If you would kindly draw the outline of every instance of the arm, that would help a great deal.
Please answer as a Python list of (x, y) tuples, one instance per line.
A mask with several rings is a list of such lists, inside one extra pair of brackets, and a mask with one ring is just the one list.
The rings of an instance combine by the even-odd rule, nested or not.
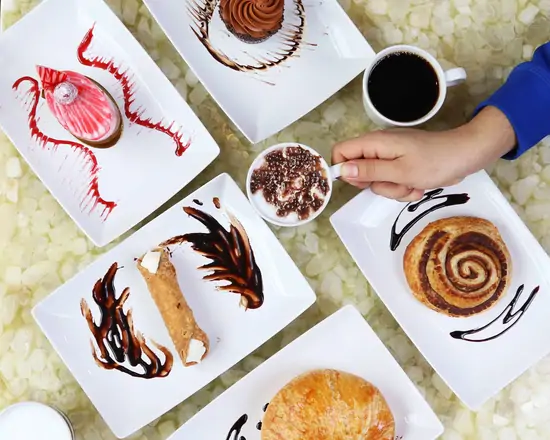
[[(475, 112), (476, 116), (472, 121), (473, 124), (485, 112), (486, 107), (494, 107), (505, 115), (515, 134), (515, 148), (504, 149), (504, 159), (515, 159), (535, 145), (550, 133), (550, 43), (546, 43), (538, 48), (535, 52), (532, 61), (520, 64), (513, 70), (505, 84), (488, 99), (479, 105)], [(495, 133), (496, 137), (500, 136)]]

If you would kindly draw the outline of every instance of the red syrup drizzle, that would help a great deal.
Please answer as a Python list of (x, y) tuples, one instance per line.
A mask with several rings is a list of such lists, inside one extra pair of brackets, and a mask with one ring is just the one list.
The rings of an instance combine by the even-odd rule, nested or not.
[(80, 63), (86, 66), (99, 68), (112, 74), (122, 87), (124, 102), (124, 112), (129, 121), (144, 127), (161, 132), (173, 139), (176, 144), (175, 156), (180, 156), (188, 149), (191, 144), (190, 140), (184, 143), (182, 140), (183, 134), (179, 129), (175, 131), (171, 130), (176, 122), (172, 121), (169, 125), (163, 125), (162, 120), (154, 124), (151, 118), (142, 118), (145, 109), (139, 108), (133, 111), (130, 107), (134, 102), (135, 84), (128, 75), (128, 71), (122, 71), (121, 68), (116, 66), (113, 59), (108, 60), (102, 57), (86, 58), (85, 53), (89, 48), (93, 40), (95, 23), (86, 34), (78, 47), (77, 56)]
[(19, 86), (24, 82), (28, 82), (32, 85), (26, 94), (31, 97), (32, 101), (31, 107), (28, 116), (28, 123), (32, 139), (36, 139), (38, 145), (44, 149), (51, 148), (55, 152), (60, 145), (65, 145), (69, 147), (84, 159), (85, 164), (90, 166), (90, 179), (86, 196), (83, 199), (80, 204), (81, 209), (85, 209), (91, 204), (90, 213), (99, 205), (103, 205), (103, 210), (99, 216), (105, 221), (113, 210), (118, 205), (113, 201), (107, 201), (102, 198), (99, 191), (98, 180), (98, 172), (100, 169), (96, 157), (92, 151), (81, 143), (65, 140), (55, 139), (44, 134), (38, 127), (37, 111), (40, 94), (39, 84), (37, 80), (29, 76), (25, 76), (18, 79), (12, 86), (13, 90), (19, 92)]

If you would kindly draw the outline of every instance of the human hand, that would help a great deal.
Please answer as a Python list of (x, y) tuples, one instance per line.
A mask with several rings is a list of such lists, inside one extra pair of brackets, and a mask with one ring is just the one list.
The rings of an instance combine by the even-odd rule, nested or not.
[(512, 126), (501, 111), (493, 107), (486, 107), (472, 121), (456, 129), (440, 132), (430, 132), (414, 129), (392, 129), (370, 133), (358, 138), (339, 143), (333, 148), (332, 157), (333, 164), (345, 162), (342, 168), (342, 179), (355, 186), (362, 189), (370, 187), (373, 192), (386, 197), (404, 201), (420, 200), (426, 190), (456, 184), (467, 176), (484, 168), (512, 149), (515, 144), (515, 136)]

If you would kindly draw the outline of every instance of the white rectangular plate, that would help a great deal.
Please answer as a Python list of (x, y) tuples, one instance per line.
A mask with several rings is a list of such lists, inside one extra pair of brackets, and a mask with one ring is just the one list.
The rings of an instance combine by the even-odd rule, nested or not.
[[(467, 178), (460, 184), (446, 189), (413, 211), (408, 211), (406, 204), (382, 198), (367, 190), (361, 193), (333, 215), (331, 221), (334, 227), (361, 270), (395, 318), (440, 376), (467, 406), (475, 410), (550, 351), (547, 337), (550, 332), (548, 313), (550, 309), (549, 283), (550, 259), (486, 173), (480, 172)], [(497, 227), (510, 252), (512, 265), (511, 281), (505, 295), (489, 310), (467, 318), (455, 318), (435, 312), (415, 299), (409, 289), (403, 270), (404, 251), (413, 238), (428, 224), (436, 220), (454, 216), (472, 216), (487, 219)], [(427, 213), (403, 237), (401, 242), (395, 251), (390, 250), (391, 231), (395, 221), (396, 232), (423, 213)], [(470, 197), (466, 203), (447, 206), (427, 212), (447, 200), (447, 196), (464, 193)], [(474, 342), (451, 337), (451, 332), (461, 332), (483, 327), (495, 320), (493, 324), (481, 331), (465, 336), (469, 339), (482, 340), (491, 339), (483, 342)], [(522, 295), (516, 295), (523, 284), (524, 288)], [(539, 294), (530, 295), (540, 285)], [(504, 323), (508, 313), (510, 319)], [(514, 297), (518, 301), (512, 305)]]
[(247, 440), (260, 440), (260, 432), (255, 425), (262, 420), (264, 407), (282, 387), (296, 376), (314, 369), (334, 369), (354, 374), (370, 382), (380, 390), (390, 407), (396, 423), (396, 438), (411, 440), (433, 440), (443, 432), (443, 426), (407, 376), (357, 310), (351, 306), (346, 306), (300, 337), (253, 371), (211, 403), (172, 435), (168, 440), (205, 439), (233, 439), (229, 432), (234, 423), (245, 414), (249, 417), (240, 434)]
[[(152, 421), (197, 391), (231, 367), (291, 322), (315, 301), (315, 294), (283, 248), (261, 218), (257, 216), (244, 195), (230, 177), (224, 173), (189, 196), (100, 258), (38, 305), (33, 311), (35, 319), (114, 433), (120, 438), (125, 437)], [(239, 304), (241, 295), (222, 291), (215, 288), (228, 283), (208, 281), (202, 278), (211, 272), (197, 268), (212, 261), (196, 253), (188, 243), (170, 247), (180, 286), (199, 324), (209, 337), (211, 347), (210, 352), (201, 364), (185, 368), (178, 357), (161, 317), (136, 266), (134, 258), (139, 257), (165, 240), (182, 234), (207, 232), (206, 227), (185, 213), (182, 208), (190, 206), (210, 214), (228, 231), (229, 227), (229, 215), (234, 215), (246, 230), (258, 266), (261, 270), (265, 302), (260, 308), (245, 311)], [(171, 372), (167, 377), (149, 379), (137, 378), (116, 370), (104, 370), (94, 362), (90, 345), (92, 335), (80, 310), (80, 303), (83, 298), (91, 308), (97, 325), (100, 313), (92, 298), (92, 289), (95, 283), (103, 277), (115, 261), (119, 266), (114, 282), (117, 298), (127, 286), (131, 291), (123, 310), (132, 309), (135, 330), (142, 333), (148, 342), (154, 341), (168, 348), (174, 356), (174, 364)], [(220, 209), (215, 208), (213, 197), (219, 197)], [(194, 200), (204, 204), (199, 206)]]
[[(0, 36), (0, 125), (35, 172), (68, 213), (97, 246), (105, 245), (129, 229), (156, 209), (199, 174), (219, 153), (218, 146), (184, 100), (131, 34), (102, 0), (46, 0)], [(40, 95), (41, 87), (36, 68), (37, 64), (61, 71), (73, 71), (87, 76), (103, 86), (115, 101), (122, 115), (123, 127), (121, 139), (111, 148), (103, 149), (87, 146), (63, 128)], [(99, 67), (90, 67), (88, 61), (97, 57)], [(15, 89), (14, 84), (22, 77), (29, 77)], [(189, 147), (178, 157), (177, 152), (190, 143)], [(147, 125), (162, 126), (161, 130), (148, 128)], [(36, 115), (29, 119), (36, 103)], [(36, 131), (30, 129), (36, 120)], [(79, 61), (79, 52), (85, 59)], [(87, 46), (86, 36), (91, 37)]]
[[(365, 69), (374, 52), (336, 0), (285, 0), (283, 29), (262, 43), (252, 44), (243, 42), (228, 31), (220, 16), (218, 0), (144, 0), (146, 4), (176, 48), (223, 110), (248, 139), (254, 143), (261, 141), (286, 127), (319, 105), (343, 87)], [(209, 37), (199, 39), (201, 22)], [(294, 44), (287, 41), (293, 36), (298, 43)], [(274, 67), (266, 67), (270, 62), (276, 62)], [(276, 59), (287, 58), (278, 65)], [(303, 32), (299, 30), (304, 19)], [(226, 62), (218, 61), (225, 56)]]

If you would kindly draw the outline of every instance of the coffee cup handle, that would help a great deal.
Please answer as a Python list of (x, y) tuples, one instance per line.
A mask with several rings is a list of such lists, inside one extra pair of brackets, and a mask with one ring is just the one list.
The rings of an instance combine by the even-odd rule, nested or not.
[(462, 68), (454, 68), (444, 72), (447, 87), (452, 87), (460, 84), (466, 80), (467, 76), (466, 71)]

